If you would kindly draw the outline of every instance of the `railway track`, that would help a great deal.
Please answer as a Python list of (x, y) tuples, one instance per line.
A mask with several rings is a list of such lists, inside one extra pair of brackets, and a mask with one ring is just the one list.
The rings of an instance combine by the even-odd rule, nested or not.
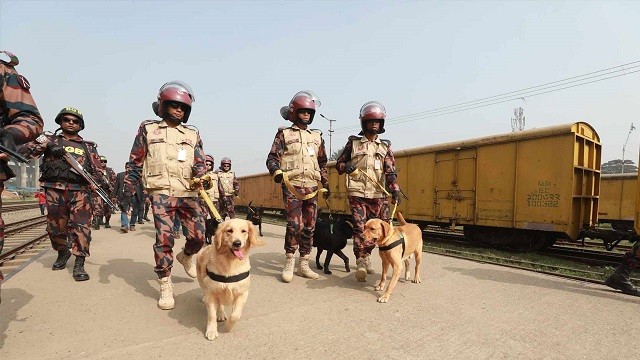
[(37, 217), (5, 224), (5, 243), (3, 251), (0, 255), (0, 269), (3, 273), (6, 281), (14, 275), (21, 269), (33, 260), (50, 248), (46, 231), (46, 216), (39, 215)]
[(30, 202), (28, 203), (6, 204), (2, 204), (2, 212), (5, 213), (22, 210), (35, 209), (39, 207), (38, 203), (34, 203)]

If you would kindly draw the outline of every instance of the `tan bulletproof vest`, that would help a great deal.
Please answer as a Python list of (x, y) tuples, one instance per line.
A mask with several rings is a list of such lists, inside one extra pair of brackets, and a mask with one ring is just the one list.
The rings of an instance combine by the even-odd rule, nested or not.
[(290, 183), (295, 186), (306, 187), (312, 187), (317, 186), (321, 178), (320, 174), (320, 170), (317, 158), (321, 143), (321, 133), (316, 130), (302, 130), (298, 128), (289, 127), (283, 130), (285, 145), (281, 160), (281, 170), (287, 173)]
[(212, 201), (218, 201), (220, 196), (218, 186), (218, 180), (219, 182), (218, 174), (212, 171), (207, 173), (211, 178), (211, 183), (212, 187), (208, 190), (207, 189), (207, 193)]
[(221, 170), (217, 172), (219, 179), (219, 180), (222, 185), (222, 189), (224, 193), (223, 195), (226, 196), (230, 196), (234, 195), (234, 192), (233, 181), (235, 177), (235, 173), (232, 171), (225, 172)]
[(189, 181), (192, 177), (192, 168), (194, 164), (194, 154), (198, 139), (198, 134), (196, 130), (180, 125), (174, 128), (167, 125), (165, 121), (160, 121), (145, 125), (147, 133), (147, 154), (143, 166), (143, 184), (150, 194), (161, 194), (176, 197), (197, 197), (197, 192), (189, 190)]
[[(388, 151), (388, 145), (377, 138), (373, 141), (369, 141), (366, 137), (352, 141), (352, 150), (350, 164), (354, 165), (361, 172), (365, 172), (371, 179), (375, 179), (382, 187), (385, 187), (384, 160)], [(379, 186), (377, 185), (366, 176), (362, 174), (358, 174), (354, 176), (346, 175), (346, 182), (347, 194), (350, 196), (355, 196), (367, 198), (382, 198), (386, 196)]]

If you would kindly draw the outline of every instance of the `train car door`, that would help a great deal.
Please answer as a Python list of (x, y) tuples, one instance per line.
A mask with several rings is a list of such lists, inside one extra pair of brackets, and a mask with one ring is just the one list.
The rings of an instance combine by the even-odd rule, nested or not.
[(436, 209), (435, 213), (436, 217), (439, 221), (447, 221), (452, 224), (467, 223), (473, 220), (474, 216), (475, 187), (477, 156), (477, 148), (468, 148), (466, 149), (457, 149), (452, 151), (436, 152), (435, 179), (434, 200)]

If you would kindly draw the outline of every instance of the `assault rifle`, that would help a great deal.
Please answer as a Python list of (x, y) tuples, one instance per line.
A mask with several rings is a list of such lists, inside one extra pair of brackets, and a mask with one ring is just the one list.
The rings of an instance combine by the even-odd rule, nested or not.
[(22, 163), (27, 163), (28, 161), (29, 160), (17, 152), (9, 149), (4, 146), (0, 144), (0, 153), (5, 153), (15, 160)]
[(101, 187), (96, 181), (78, 162), (74, 157), (69, 154), (70, 153), (65, 152), (64, 157), (65, 161), (71, 166), (72, 170), (82, 177), (88, 182), (92, 185), (93, 189), (103, 200), (107, 205), (113, 209), (117, 209), (117, 205), (112, 202), (108, 195)]

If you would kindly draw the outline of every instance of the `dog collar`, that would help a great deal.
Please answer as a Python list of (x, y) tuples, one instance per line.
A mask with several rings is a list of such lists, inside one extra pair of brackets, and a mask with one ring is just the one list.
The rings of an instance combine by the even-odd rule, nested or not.
[(399, 245), (402, 245), (402, 257), (404, 257), (405, 249), (405, 247), (404, 234), (400, 232), (399, 234), (400, 238), (392, 243), (388, 245), (379, 247), (379, 251), (387, 251), (392, 249)]
[(207, 275), (213, 280), (218, 282), (227, 283), (231, 283), (238, 282), (245, 279), (250, 275), (250, 271), (231, 276), (225, 276), (216, 274), (212, 272), (210, 272), (207, 268)]

